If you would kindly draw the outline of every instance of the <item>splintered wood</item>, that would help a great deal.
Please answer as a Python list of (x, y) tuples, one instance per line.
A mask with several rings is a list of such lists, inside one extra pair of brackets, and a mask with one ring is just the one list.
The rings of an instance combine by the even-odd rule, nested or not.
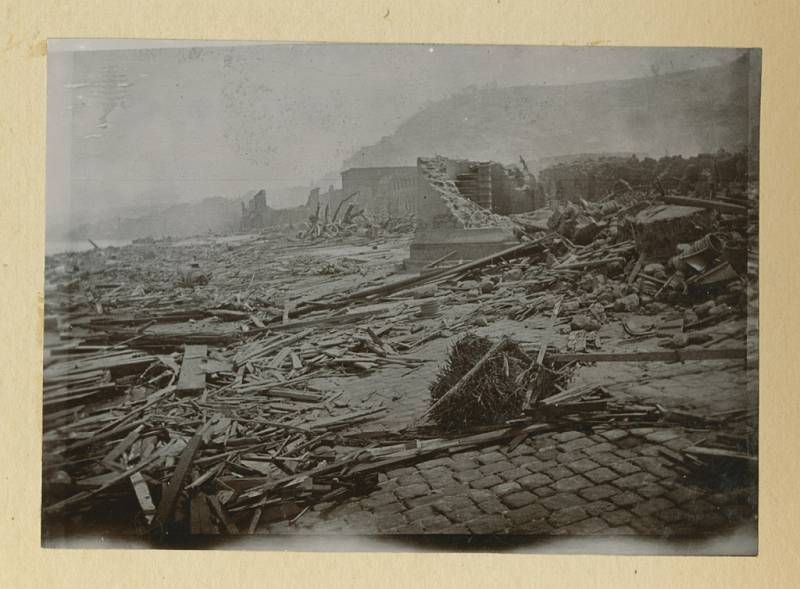
[[(445, 341), (503, 320), (534, 334), (521, 342), (525, 371), (570, 370), (581, 364), (745, 360), (745, 349), (733, 342), (695, 336), (684, 349), (622, 351), (598, 336), (601, 328), (617, 327), (621, 320), (656, 303), (673, 312), (667, 321), (638, 330), (623, 322), (618, 332), (637, 342), (691, 329), (693, 334), (738, 318), (738, 308), (715, 306), (682, 319), (683, 309), (662, 302), (677, 296), (665, 271), (649, 267), (627, 229), (625, 207), (603, 219), (619, 231), (582, 247), (559, 234), (537, 230), (512, 247), (472, 260), (459, 260), (455, 248), (415, 274), (391, 277), (400, 250), (407, 251), (409, 238), (344, 239), (334, 256), (318, 251), (309, 241), (332, 240), (337, 229), (352, 228), (359, 211), (346, 207), (314, 220), (305, 236), (296, 240), (270, 234), (189, 244), (154, 243), (48, 258), (43, 393), (43, 517), (88, 521), (111, 513), (136, 532), (166, 536), (254, 534), (276, 520), (304, 521), (314, 506), (339, 502), (376, 489), (379, 473), (459, 451), (504, 443), (514, 448), (529, 437), (568, 428), (685, 426), (700, 429), (721, 428), (733, 418), (709, 418), (654, 405), (622, 403), (597, 384), (526, 391), (524, 406), (513, 419), (444, 436), (442, 430), (418, 424), (445, 400), (458, 402), (470, 374), (457, 376), (436, 405), (427, 404), (426, 390), (400, 426), (393, 412), (406, 391), (380, 390), (369, 377), (391, 375), (393, 384), (418, 371), (426, 380), (444, 356)], [(688, 466), (751, 462), (752, 454), (731, 443), (690, 448), (672, 458)], [(493, 332), (491, 350), (469, 368), (475, 371), (512, 340), (507, 323)], [(726, 212), (738, 210), (709, 201), (707, 206)], [(419, 313), (423, 304), (437, 313)]]

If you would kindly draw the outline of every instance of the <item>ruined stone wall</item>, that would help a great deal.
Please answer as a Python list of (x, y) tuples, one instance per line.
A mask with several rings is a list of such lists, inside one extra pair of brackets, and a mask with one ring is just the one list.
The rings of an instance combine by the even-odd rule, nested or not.
[(474, 228), (511, 227), (512, 223), (509, 219), (482, 208), (477, 204), (461, 195), (453, 179), (457, 174), (469, 169), (468, 162), (448, 159), (439, 156), (431, 158), (418, 158), (418, 188), (415, 212), (421, 227), (434, 229), (443, 228), (469, 229)]
[[(241, 206), (242, 215), (240, 225), (240, 229), (244, 231), (250, 231), (285, 225), (298, 225), (306, 221), (309, 215), (313, 214), (316, 206), (312, 209), (305, 205), (286, 209), (273, 209), (266, 204), (266, 192), (261, 190), (248, 200), (243, 202)], [(314, 196), (313, 191), (309, 198), (309, 203), (315, 199), (319, 199), (318, 193)]]
[(344, 198), (355, 192), (359, 193), (356, 198), (348, 202), (356, 202), (370, 215), (385, 216), (395, 214), (413, 208), (413, 203), (417, 190), (417, 172), (416, 167), (408, 166), (396, 167), (352, 168), (342, 172), (342, 193)]

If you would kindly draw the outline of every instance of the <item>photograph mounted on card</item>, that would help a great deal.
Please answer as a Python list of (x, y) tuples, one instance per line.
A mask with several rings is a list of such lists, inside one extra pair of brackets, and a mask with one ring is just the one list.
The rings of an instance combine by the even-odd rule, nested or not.
[(42, 545), (391, 551), (468, 550), (565, 553), (754, 555), (758, 551), (758, 234), (761, 50), (744, 48), (608, 47), (61, 40), (49, 43), (42, 475)]

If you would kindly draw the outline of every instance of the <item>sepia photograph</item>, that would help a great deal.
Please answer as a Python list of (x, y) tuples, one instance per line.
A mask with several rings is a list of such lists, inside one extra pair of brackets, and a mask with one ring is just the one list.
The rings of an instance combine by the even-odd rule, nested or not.
[(40, 545), (46, 548), (165, 548), (336, 551), (486, 551), (587, 554), (758, 555), (759, 161), (761, 54), (760, 48), (310, 43), (50, 39), (47, 45), (47, 123)]

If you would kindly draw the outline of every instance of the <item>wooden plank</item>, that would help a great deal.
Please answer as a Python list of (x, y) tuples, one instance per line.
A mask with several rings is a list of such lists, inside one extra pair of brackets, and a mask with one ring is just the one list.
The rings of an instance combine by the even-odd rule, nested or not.
[(594, 392), (600, 386), (595, 384), (583, 384), (550, 396), (541, 401), (542, 404), (549, 405), (567, 401), (579, 397), (587, 395)]
[(95, 433), (95, 436), (109, 432), (111, 433), (118, 432), (130, 421), (135, 417), (170, 394), (175, 389), (171, 385), (151, 394), (143, 405), (131, 411), (131, 412), (117, 420), (105, 426)]
[(559, 297), (554, 306), (551, 316), (551, 331), (545, 333), (542, 339), (536, 361), (536, 365), (542, 365), (550, 338), (550, 334), (554, 326), (560, 312), (560, 308), (562, 303), (563, 297)]
[(607, 400), (592, 400), (590, 401), (576, 402), (559, 404), (541, 405), (538, 410), (547, 416), (554, 416), (566, 415), (574, 413), (602, 411), (606, 409), (608, 404)]
[[(452, 440), (444, 440), (438, 444), (402, 453), (381, 461), (355, 465), (348, 473), (348, 477), (386, 470), (408, 463), (421, 462), (426, 460), (428, 456), (451, 449), (463, 449), (467, 447), (486, 445), (497, 443), (505, 439), (512, 439), (522, 434), (542, 433), (553, 429), (549, 424), (541, 424), (537, 423), (522, 428), (506, 427), (491, 431)], [(341, 467), (334, 464), (332, 470), (337, 470)]]
[(457, 253), (457, 250), (453, 250), (448, 253), (438, 258), (427, 264), (422, 268), (426, 269), (432, 268), (453, 256)]
[(254, 513), (249, 525), (248, 530), (248, 534), (255, 534), (262, 515), (262, 508), (257, 508)]
[(278, 352), (269, 364), (269, 368), (276, 369), (280, 369), (284, 362), (291, 352), (291, 347), (285, 346)]
[(94, 432), (90, 438), (75, 443), (67, 447), (64, 451), (66, 453), (71, 453), (77, 450), (115, 437), (120, 434), (124, 433), (127, 434), (128, 432), (145, 423), (145, 419), (141, 419), (112, 431), (107, 431), (101, 434)]
[(683, 452), (699, 458), (726, 459), (731, 459), (754, 463), (758, 461), (757, 457), (746, 454), (740, 452), (732, 451), (716, 448), (696, 446), (693, 446), (683, 449)]
[(187, 345), (185, 348), (180, 374), (175, 391), (177, 395), (184, 395), (201, 393), (205, 390), (206, 382), (206, 373), (203, 365), (206, 359), (207, 353), (207, 345)]
[(59, 407), (72, 404), (80, 404), (81, 401), (87, 401), (90, 397), (94, 397), (101, 394), (120, 392), (121, 387), (115, 383), (99, 384), (94, 387), (87, 387), (82, 390), (86, 392), (76, 393), (64, 393), (59, 395), (45, 396), (43, 403), (44, 411), (51, 411), (53, 407)]
[(146, 467), (160, 456), (157, 453), (152, 455), (149, 459), (143, 461), (124, 472), (118, 474), (98, 487), (90, 491), (84, 491), (54, 504), (50, 505), (44, 509), (44, 512), (49, 515), (55, 514), (64, 511), (67, 507), (71, 507), (80, 503), (104, 491), (115, 484), (133, 475)]
[(113, 468), (113, 465), (117, 460), (127, 449), (131, 447), (138, 438), (144, 425), (140, 425), (133, 430), (101, 460), (102, 463)]
[(710, 360), (746, 359), (748, 351), (744, 348), (734, 348), (730, 349), (688, 349), (668, 351), (637, 352), (579, 353), (555, 353), (549, 356), (557, 362), (639, 362), (651, 361), (680, 362), (692, 360), (699, 361)]
[(724, 213), (741, 214), (747, 214), (748, 210), (746, 206), (736, 205), (719, 201), (670, 195), (664, 195), (661, 198), (665, 203), (679, 205), (703, 208), (716, 210)]
[(227, 516), (217, 497), (212, 495), (207, 498), (212, 511), (219, 521), (226, 534), (233, 535), (239, 534), (238, 528)]
[(304, 424), (304, 426), (310, 430), (321, 428), (330, 428), (336, 426), (342, 425), (361, 420), (365, 417), (382, 412), (387, 410), (384, 406), (376, 409), (367, 410), (360, 412), (345, 415), (319, 421), (309, 424)]
[(594, 267), (618, 262), (619, 263), (624, 263), (626, 259), (617, 256), (594, 260), (589, 260), (556, 266), (553, 269), (554, 271), (580, 269)]
[(261, 395), (279, 398), (283, 398), (301, 402), (308, 402), (315, 403), (323, 401), (324, 397), (322, 395), (315, 393), (296, 391), (289, 389), (276, 387), (272, 387), (263, 391), (257, 391)]
[(266, 355), (274, 351), (294, 343), (304, 338), (315, 330), (312, 328), (307, 328), (301, 332), (283, 339), (277, 338), (271, 339), (264, 345), (265, 342), (260, 342), (255, 345), (254, 349), (244, 354), (238, 354), (234, 360), (234, 366), (238, 367), (252, 360)]
[(149, 524), (152, 522), (156, 509), (151, 496), (149, 488), (140, 471), (130, 476), (130, 480), (132, 484), (138, 501), (145, 517), (146, 522)]
[[(540, 343), (538, 354), (535, 362), (537, 366), (542, 366), (544, 361), (549, 343), (552, 336), (560, 310), (563, 299), (563, 295), (555, 302), (551, 317), (551, 329), (543, 334)], [(536, 391), (535, 395), (531, 384), (529, 385), (523, 405), (523, 410), (527, 410), (538, 401), (538, 398), (541, 393), (541, 389)]]
[(114, 356), (106, 358), (90, 359), (76, 361), (72, 360), (51, 365), (44, 371), (44, 382), (48, 383), (57, 379), (70, 378), (98, 371), (109, 370), (113, 372), (128, 373), (145, 367), (156, 360), (156, 356), (142, 356), (133, 353), (125, 356)]
[(298, 354), (293, 351), (292, 351), (290, 355), (291, 355), (292, 366), (293, 370), (298, 370), (303, 368), (303, 364), (301, 359), (298, 355)]
[[(223, 470), (224, 464), (222, 464), (211, 468), (203, 474), (186, 486), (185, 489), (188, 491), (195, 488), (199, 487)], [(194, 463), (198, 465), (198, 462)]]

